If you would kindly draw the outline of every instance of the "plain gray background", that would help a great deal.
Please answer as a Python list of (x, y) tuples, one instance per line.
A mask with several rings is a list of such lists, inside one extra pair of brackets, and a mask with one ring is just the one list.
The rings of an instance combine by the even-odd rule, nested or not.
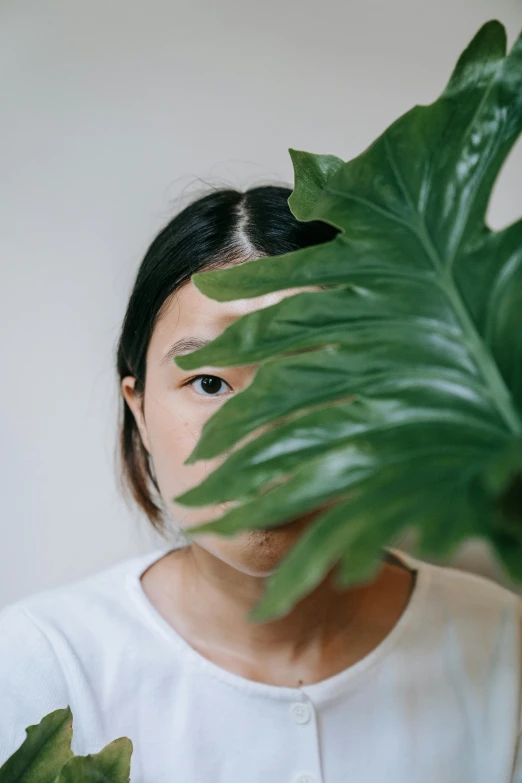
[[(2, 368), (0, 395), (0, 491), (2, 503), (0, 546), (0, 606), (48, 587), (69, 582), (158, 545), (145, 520), (119, 497), (114, 471), (118, 389), (114, 367), (116, 339), (137, 267), (155, 233), (207, 184), (245, 189), (256, 184), (294, 182), (288, 147), (350, 159), (361, 152), (386, 126), (415, 104), (431, 103), (441, 92), (458, 57), (483, 22), (496, 17), (506, 25), (510, 46), (522, 28), (521, 0), (411, 0), (235, 1), (36, 0), (16, 3), (4, 1), (0, 6), (0, 103), (2, 135), (0, 333)], [(519, 142), (497, 182), (488, 220), (496, 229), (522, 215), (522, 147)], [(461, 566), (501, 577), (481, 545), (471, 542), (455, 561)]]

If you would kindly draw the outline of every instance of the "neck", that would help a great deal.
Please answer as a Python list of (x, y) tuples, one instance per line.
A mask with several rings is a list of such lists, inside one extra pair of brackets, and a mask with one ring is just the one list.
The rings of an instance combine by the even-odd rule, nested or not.
[(296, 604), (288, 614), (281, 618), (260, 624), (251, 622), (247, 617), (249, 610), (262, 598), (266, 578), (251, 576), (239, 571), (196, 544), (171, 552), (166, 558), (164, 577), (162, 582), (176, 619), (176, 626), (181, 634), (200, 650), (210, 650), (252, 661), (268, 658), (282, 666), (308, 661), (312, 667), (339, 648), (345, 650), (349, 638), (356, 657), (358, 649), (362, 657), (367, 646), (380, 634), (385, 636), (401, 614), (408, 600), (411, 586), (411, 573), (403, 566), (384, 562), (378, 574), (371, 583), (347, 589), (337, 587), (333, 580), (333, 568), (315, 589)]

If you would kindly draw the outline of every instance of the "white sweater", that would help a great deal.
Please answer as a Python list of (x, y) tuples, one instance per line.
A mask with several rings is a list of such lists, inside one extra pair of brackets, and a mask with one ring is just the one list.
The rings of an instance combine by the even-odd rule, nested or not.
[(112, 740), (124, 735), (132, 740), (131, 783), (465, 783), (522, 783), (522, 752), (516, 761), (520, 725), (521, 682), (520, 598), (489, 580), (447, 568), (436, 567), (396, 552), (418, 574), (415, 588), (402, 618), (378, 647), (355, 665), (320, 682), (299, 688), (282, 687), (251, 681), (221, 668), (198, 653), (166, 622), (144, 594), (139, 577), (148, 566), (169, 550), (165, 549), (128, 559), (74, 583), (38, 593), (5, 607), (0, 613), (0, 766), (23, 743), (26, 727), (39, 722), (48, 712), (70, 705), (73, 715), (73, 751), (77, 754), (95, 753)]

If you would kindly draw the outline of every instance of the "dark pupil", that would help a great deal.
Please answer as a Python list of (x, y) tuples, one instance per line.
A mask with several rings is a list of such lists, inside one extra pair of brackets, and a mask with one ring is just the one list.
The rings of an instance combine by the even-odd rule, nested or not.
[(213, 393), (219, 391), (220, 387), (221, 381), (220, 379), (214, 376), (204, 376), (201, 382), (203, 387), (205, 391), (209, 393)]

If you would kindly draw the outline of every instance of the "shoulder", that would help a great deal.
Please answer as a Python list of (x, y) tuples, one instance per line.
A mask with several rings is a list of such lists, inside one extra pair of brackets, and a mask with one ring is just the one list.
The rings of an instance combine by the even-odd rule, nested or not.
[(135, 629), (132, 625), (136, 620), (128, 580), (139, 579), (140, 571), (162, 553), (156, 551), (124, 560), (110, 567), (68, 584), (38, 592), (6, 606), (0, 610), (0, 765), (23, 742), (26, 727), (36, 724), (51, 711), (69, 706), (81, 714), (81, 697), (97, 679), (103, 681), (103, 669), (115, 657), (124, 655), (129, 636)]
[(140, 570), (159, 556), (158, 550), (153, 552), (125, 559), (107, 568), (67, 584), (37, 592), (7, 606), (0, 610), (0, 635), (3, 661), (8, 649), (34, 654), (35, 648), (50, 647), (57, 655), (67, 647), (77, 647), (83, 644), (88, 645), (94, 636), (99, 639), (105, 634), (108, 641), (118, 626), (132, 621), (135, 615), (128, 581), (138, 577)]
[(414, 557), (405, 553), (396, 551), (397, 556), (401, 559), (411, 568), (417, 571), (426, 585), (426, 592), (430, 598), (441, 603), (448, 603), (457, 610), (472, 614), (477, 612), (494, 614), (502, 613), (507, 610), (519, 613), (522, 606), (522, 599), (516, 593), (485, 576), (448, 566), (437, 565)]
[(67, 707), (69, 703), (69, 694), (63, 672), (55, 652), (46, 635), (26, 610), (21, 601), (1, 609), (0, 614), (0, 765), (21, 745), (25, 737), (25, 729), (40, 722), (43, 717), (54, 710)]
[(522, 599), (517, 594), (486, 577), (451, 567), (432, 564), (399, 552), (399, 556), (407, 565), (417, 571), (418, 591), (416, 598), (417, 613), (424, 638), (442, 650), (458, 650), (475, 661), (480, 658), (484, 661), (502, 660), (514, 671), (522, 671)]

